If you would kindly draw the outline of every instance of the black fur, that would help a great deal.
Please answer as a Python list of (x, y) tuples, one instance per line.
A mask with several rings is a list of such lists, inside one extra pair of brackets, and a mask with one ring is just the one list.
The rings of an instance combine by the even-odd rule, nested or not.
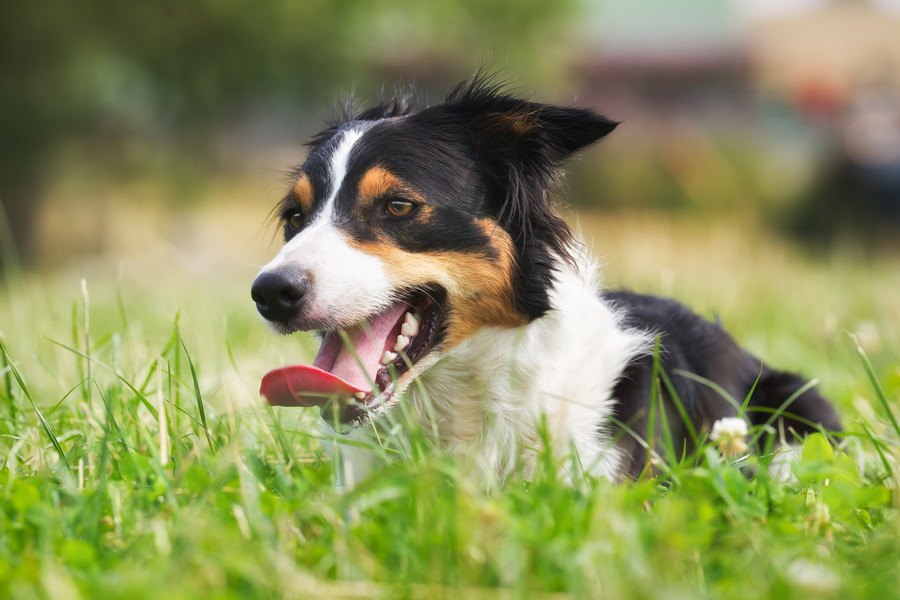
[[(346, 229), (360, 240), (387, 234), (398, 246), (410, 250), (449, 250), (489, 253), (488, 238), (476, 224), (477, 218), (490, 217), (511, 235), (516, 251), (516, 270), (513, 284), (515, 308), (530, 320), (542, 317), (550, 307), (548, 293), (558, 259), (571, 261), (572, 233), (549, 199), (549, 193), (563, 160), (612, 131), (617, 124), (586, 109), (555, 107), (523, 100), (510, 95), (488, 77), (477, 77), (454, 88), (443, 103), (417, 111), (412, 97), (408, 93), (360, 112), (345, 109), (343, 118), (312, 139), (310, 156), (301, 170), (311, 178), (317, 199), (327, 196), (327, 159), (341, 129), (359, 121), (377, 121), (353, 150), (343, 189), (336, 202), (336, 211), (346, 217)], [(387, 167), (422, 193), (435, 210), (427, 222), (410, 218), (407, 223), (379, 218), (374, 213), (363, 219), (349, 219), (356, 205), (355, 184), (370, 167), (377, 165)], [(290, 194), (285, 201), (285, 217), (297, 206)], [(286, 227), (286, 238), (295, 233)]]
[(550, 307), (548, 295), (556, 259), (571, 260), (572, 233), (549, 199), (549, 192), (562, 162), (574, 153), (611, 132), (618, 124), (586, 109), (556, 107), (525, 101), (508, 94), (488, 80), (477, 79), (459, 84), (448, 96), (446, 103), (435, 109), (461, 120), (471, 137), (478, 162), (490, 185), (489, 198), (491, 213), (512, 237), (517, 249), (517, 272), (515, 282), (515, 303), (518, 310), (532, 319), (543, 316)]
[[(740, 405), (753, 389), (746, 416), (754, 426), (771, 422), (776, 429), (783, 428), (789, 436), (815, 431), (820, 423), (826, 430), (840, 431), (841, 424), (831, 404), (813, 388), (807, 389), (788, 406), (783, 404), (807, 383), (798, 375), (773, 369), (738, 345), (721, 327), (702, 318), (674, 300), (624, 291), (603, 292), (603, 298), (625, 313), (624, 325), (659, 335), (661, 347), (658, 363), (670, 380), (691, 421), (698, 430), (709, 428), (716, 419), (738, 415), (738, 408), (711, 386), (682, 374), (690, 373), (716, 384)], [(647, 355), (634, 360), (625, 370), (614, 391), (616, 419), (643, 439), (648, 439), (648, 421), (654, 357)], [(661, 391), (676, 451), (691, 448), (691, 439), (668, 391), (662, 386)], [(619, 442), (627, 457), (626, 470), (636, 477), (646, 462), (646, 452), (642, 445), (623, 429)], [(785, 413), (776, 420), (772, 417), (780, 410)]]
[[(508, 232), (515, 245), (516, 268), (513, 281), (516, 309), (530, 320), (540, 318), (550, 309), (549, 292), (561, 261), (572, 261), (573, 235), (552, 204), (549, 193), (563, 160), (612, 131), (617, 124), (587, 109), (554, 107), (516, 98), (486, 78), (476, 78), (454, 88), (443, 103), (416, 111), (412, 96), (406, 94), (362, 111), (345, 110), (343, 118), (312, 139), (310, 156), (301, 169), (311, 180), (314, 194), (312, 212), (319, 210), (329, 193), (328, 160), (341, 130), (365, 123), (369, 127), (350, 154), (343, 185), (334, 204), (343, 229), (358, 240), (387, 239), (410, 252), (449, 250), (489, 255), (493, 251), (480, 221), (491, 219)], [(747, 414), (753, 424), (766, 424), (776, 411), (787, 410), (774, 424), (797, 435), (811, 431), (819, 424), (833, 431), (841, 428), (833, 407), (812, 388), (799, 395), (789, 407), (781, 406), (805, 384), (799, 376), (773, 369), (738, 346), (720, 326), (706, 321), (675, 301), (627, 292), (607, 292), (604, 298), (625, 312), (625, 325), (659, 334), (662, 343), (661, 364), (696, 429), (703, 430), (719, 418), (736, 415), (739, 409), (714, 389), (681, 373), (691, 373), (714, 383), (739, 403), (753, 390)], [(427, 199), (428, 213), (414, 212), (402, 219), (385, 217), (383, 205), (360, 206), (355, 189), (361, 177), (375, 165), (386, 168)], [(616, 420), (642, 438), (647, 438), (648, 412), (652, 384), (653, 356), (642, 356), (627, 366), (614, 391)], [(690, 448), (691, 440), (669, 393), (663, 388), (663, 397), (676, 448)], [(624, 433), (618, 442), (630, 461), (626, 468), (635, 476), (644, 467), (645, 451), (630, 435)], [(287, 196), (282, 214), (285, 220), (298, 209), (296, 199)], [(285, 226), (286, 238), (297, 232)]]

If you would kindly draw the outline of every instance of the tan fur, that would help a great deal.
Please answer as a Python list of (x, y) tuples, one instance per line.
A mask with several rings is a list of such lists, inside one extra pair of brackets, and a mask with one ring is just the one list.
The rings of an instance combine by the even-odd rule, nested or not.
[(358, 184), (358, 195), (361, 205), (365, 205), (389, 195), (401, 193), (413, 200), (421, 200), (421, 195), (399, 177), (381, 166), (374, 166), (364, 173)]
[(537, 111), (529, 111), (526, 112), (506, 114), (498, 115), (496, 123), (498, 129), (504, 129), (520, 136), (530, 133), (539, 126), (538, 115)]
[(295, 183), (292, 190), (295, 198), (301, 209), (305, 215), (309, 215), (313, 202), (313, 190), (311, 182), (309, 178), (306, 174), (301, 174), (297, 181)]
[(481, 219), (479, 224), (490, 238), (490, 245), (497, 255), (496, 259), (488, 255), (453, 251), (427, 252), (408, 252), (386, 242), (349, 242), (357, 249), (377, 257), (383, 262), (394, 287), (415, 287), (436, 283), (447, 289), (450, 312), (446, 320), (447, 333), (445, 348), (453, 347), (483, 327), (515, 327), (526, 323), (525, 317), (514, 308), (512, 286), (514, 257), (512, 240), (506, 232), (490, 219)]

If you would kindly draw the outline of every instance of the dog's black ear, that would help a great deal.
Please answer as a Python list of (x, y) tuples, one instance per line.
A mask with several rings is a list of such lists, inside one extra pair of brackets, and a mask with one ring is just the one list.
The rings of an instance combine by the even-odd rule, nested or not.
[(353, 96), (349, 96), (343, 99), (338, 107), (338, 116), (330, 120), (327, 128), (314, 136), (306, 143), (307, 147), (315, 148), (331, 138), (338, 132), (342, 125), (355, 121), (372, 121), (409, 115), (415, 110), (416, 96), (413, 88), (404, 91), (397, 91), (394, 96), (383, 100), (376, 104), (362, 108)]
[(550, 307), (549, 291), (559, 259), (573, 263), (574, 240), (570, 229), (553, 205), (548, 191), (565, 159), (611, 132), (618, 124), (587, 109), (557, 107), (522, 100), (507, 93), (488, 78), (478, 77), (457, 86), (449, 95), (446, 102), (420, 114), (426, 117), (429, 111), (461, 128), (471, 146), (479, 165), (493, 185), (489, 198), (498, 221), (516, 244), (518, 269), (514, 287), (516, 307), (531, 318), (541, 317)]
[(535, 133), (542, 137), (547, 151), (554, 161), (560, 162), (581, 149), (597, 141), (613, 131), (619, 123), (586, 109), (538, 105), (534, 105)]
[(506, 93), (501, 86), (493, 84), (489, 78), (476, 78), (460, 84), (449, 94), (443, 108), (464, 117), (477, 150), (499, 160), (519, 162), (525, 167), (537, 167), (541, 170), (555, 167), (571, 155), (613, 131), (618, 123), (587, 109), (552, 106), (523, 100)]
[(359, 111), (345, 109), (345, 121), (358, 120), (369, 121), (408, 115), (415, 110), (416, 95), (411, 88), (410, 90), (402, 92), (398, 91), (394, 96), (379, 103)]

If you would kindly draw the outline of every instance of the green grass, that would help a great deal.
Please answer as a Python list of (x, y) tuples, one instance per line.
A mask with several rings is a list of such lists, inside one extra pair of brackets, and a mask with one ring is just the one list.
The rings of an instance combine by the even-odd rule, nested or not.
[[(255, 396), (259, 378), (268, 368), (311, 354), (313, 343), (309, 337), (274, 338), (259, 324), (246, 297), (253, 269), (197, 270), (169, 257), (131, 261), (125, 268), (104, 259), (71, 271), (9, 276), (0, 304), (0, 598), (358, 598), (603, 597), (614, 598), (900, 598), (900, 522), (898, 507), (900, 361), (895, 351), (900, 333), (900, 271), (897, 259), (813, 261), (782, 245), (760, 244), (752, 235), (736, 241), (713, 226), (670, 225), (660, 221), (595, 222), (586, 216), (585, 228), (607, 252), (608, 282), (678, 295), (706, 315), (716, 311), (738, 338), (774, 362), (815, 377), (838, 405), (848, 429), (834, 450), (821, 435), (809, 439), (793, 483), (779, 483), (757, 466), (768, 457), (724, 458), (710, 445), (640, 481), (616, 485), (583, 477), (567, 485), (556, 476), (556, 465), (569, 458), (544, 452), (531, 482), (516, 478), (488, 492), (413, 428), (384, 433), (373, 449), (381, 468), (349, 494), (337, 491), (333, 456), (348, 441), (321, 429), (316, 411), (266, 408)], [(859, 354), (853, 332), (869, 357)]]

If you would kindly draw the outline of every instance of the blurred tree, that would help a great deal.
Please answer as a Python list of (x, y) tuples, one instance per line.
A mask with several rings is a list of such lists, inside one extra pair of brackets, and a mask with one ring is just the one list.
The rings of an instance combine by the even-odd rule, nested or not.
[(305, 107), (352, 85), (367, 92), (383, 73), (427, 76), (429, 70), (471, 72), (480, 62), (510, 71), (531, 83), (553, 70), (561, 51), (560, 32), (577, 1), (547, 2), (540, 0), (447, 0), (437, 3), (409, 3), (398, 0), (271, 0), (160, 0), (152, 3), (117, 0), (43, 0), (38, 3), (0, 2), (0, 201), (9, 220), (16, 248), (27, 259), (34, 217), (52, 174), (54, 154), (62, 147), (75, 147), (87, 164), (114, 161), (122, 141), (139, 137), (170, 145), (194, 143), (241, 111), (272, 98), (286, 98)]

